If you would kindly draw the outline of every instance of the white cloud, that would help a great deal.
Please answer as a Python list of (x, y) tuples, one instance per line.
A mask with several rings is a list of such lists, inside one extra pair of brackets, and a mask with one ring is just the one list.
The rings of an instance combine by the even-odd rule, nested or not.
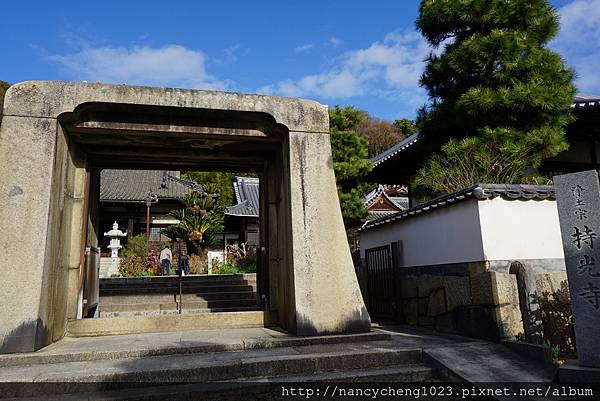
[(424, 60), (430, 50), (425, 41), (415, 32), (405, 32), (397, 31), (389, 34), (381, 41), (375, 42), (366, 48), (347, 52), (343, 54), (332, 68), (313, 75), (309, 75), (296, 79), (289, 79), (258, 89), (263, 93), (299, 97), (314, 96), (330, 99), (339, 99), (362, 95), (373, 94), (380, 95), (385, 92), (403, 96), (411, 100), (411, 104), (422, 104), (425, 99), (424, 91), (418, 86), (419, 77), (424, 67)]
[(559, 9), (561, 28), (560, 32), (556, 39), (551, 43), (551, 47), (560, 53), (571, 67), (575, 69), (577, 77), (576, 82), (579, 91), (600, 94), (600, 76), (597, 72), (597, 68), (600, 63), (600, 0), (576, 0)]
[(314, 47), (314, 44), (311, 43), (307, 43), (300, 46), (295, 47), (294, 50), (296, 52), (306, 52), (310, 50)]
[(224, 49), (221, 57), (217, 59), (213, 59), (212, 61), (217, 64), (232, 64), (238, 61), (239, 58), (245, 56), (249, 53), (249, 49), (239, 44), (235, 44), (237, 45), (230, 46)]
[(115, 47), (105, 46), (99, 47), (87, 46), (71, 54), (50, 56), (50, 59), (56, 62), (74, 79), (93, 82), (122, 83), (138, 85), (163, 86), (169, 86), (204, 89), (226, 89), (230, 83), (215, 78), (206, 71), (206, 57), (203, 52), (186, 48), (179, 45), (167, 45), (155, 48), (146, 46), (134, 47)]
[(330, 46), (336, 47), (342, 44), (342, 40), (336, 37), (330, 37), (327, 42)]

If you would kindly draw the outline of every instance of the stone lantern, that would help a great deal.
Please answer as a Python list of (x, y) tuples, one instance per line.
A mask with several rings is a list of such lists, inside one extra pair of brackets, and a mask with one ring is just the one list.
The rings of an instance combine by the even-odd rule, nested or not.
[(118, 223), (115, 221), (110, 231), (103, 235), (110, 238), (110, 244), (108, 247), (111, 251), (111, 264), (109, 268), (107, 273), (108, 277), (119, 273), (118, 269), (119, 265), (119, 261), (118, 252), (122, 247), (120, 244), (121, 237), (126, 237), (127, 233), (123, 233), (119, 228)]

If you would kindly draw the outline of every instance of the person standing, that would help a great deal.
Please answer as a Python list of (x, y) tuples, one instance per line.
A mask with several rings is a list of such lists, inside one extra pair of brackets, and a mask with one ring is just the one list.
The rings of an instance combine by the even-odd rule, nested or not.
[(160, 254), (161, 268), (160, 274), (163, 275), (168, 275), (171, 267), (172, 259), (172, 253), (169, 247), (170, 246), (165, 246), (161, 252)]

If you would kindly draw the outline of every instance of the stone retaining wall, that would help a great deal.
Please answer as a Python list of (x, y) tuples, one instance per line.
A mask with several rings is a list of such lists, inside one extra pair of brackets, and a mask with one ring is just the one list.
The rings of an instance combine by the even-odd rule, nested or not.
[(536, 300), (543, 292), (553, 293), (560, 288), (560, 282), (566, 280), (566, 271), (535, 271), (536, 290), (531, 294), (527, 311), (521, 311), (517, 274), (492, 270), (489, 262), (464, 263), (463, 269), (454, 265), (450, 268), (438, 267), (438, 273), (452, 273), (461, 275), (431, 275), (432, 267), (425, 267), (419, 271), (414, 269), (408, 275), (402, 274), (399, 280), (399, 316), (407, 324), (433, 327), (438, 331), (458, 334), (497, 341), (516, 338), (524, 335), (523, 314), (538, 308), (531, 300)]

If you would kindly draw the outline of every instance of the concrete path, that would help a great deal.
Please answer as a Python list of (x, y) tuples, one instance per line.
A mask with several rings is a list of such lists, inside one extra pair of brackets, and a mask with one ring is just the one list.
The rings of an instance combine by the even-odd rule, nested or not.
[(453, 335), (439, 333), (431, 330), (403, 325), (375, 325), (378, 331), (392, 335), (392, 340), (400, 347), (410, 347), (421, 348), (424, 353), (424, 361), (436, 366), (439, 372), (447, 379), (471, 383), (494, 382), (540, 382), (547, 383), (552, 382), (557, 370), (556, 366), (535, 361), (514, 352), (502, 344), (479, 340)]
[[(39, 391), (62, 395), (46, 397), (47, 401), (79, 399), (82, 394), (67, 397), (65, 393), (90, 392), (90, 383), (97, 383), (101, 392), (94, 400), (129, 400), (136, 390), (121, 389), (110, 392), (114, 383), (180, 383), (182, 388), (175, 386), (167, 391), (181, 392), (183, 400), (193, 388), (186, 384), (225, 381), (231, 385), (249, 382), (304, 382), (345, 380), (375, 382), (425, 382), (437, 379), (467, 383), (503, 383), (510, 382), (551, 383), (556, 367), (538, 363), (515, 353), (503, 345), (402, 325), (374, 325), (372, 333), (354, 335), (297, 338), (277, 329), (259, 328), (173, 332), (74, 338), (68, 337), (35, 353), (0, 355), (0, 383), (22, 383), (14, 387), (5, 386), (0, 398), (15, 397), (33, 397)], [(143, 391), (151, 399), (159, 399), (156, 387), (149, 387)], [(36, 387), (22, 386), (26, 383), (36, 383)], [(204, 387), (197, 389), (201, 395)]]
[(422, 349), (429, 359), (447, 378), (469, 382), (551, 382), (557, 369), (552, 365), (545, 365), (516, 354), (503, 345), (454, 335), (443, 334), (430, 330), (403, 325), (374, 325), (374, 331), (368, 335), (336, 336), (313, 338), (299, 338), (274, 328), (253, 328), (222, 330), (210, 330), (138, 334), (75, 338), (67, 337), (62, 340), (34, 353), (0, 355), (0, 367), (40, 364), (108, 360), (154, 356), (252, 350), (297, 346), (324, 345), (342, 342), (347, 343), (352, 342), (373, 341), (372, 347), (383, 345), (387, 348), (404, 349)]
[(0, 367), (41, 364), (139, 358), (157, 356), (252, 350), (309, 345), (388, 340), (390, 335), (376, 332), (352, 335), (319, 337), (296, 337), (276, 328), (243, 328), (239, 329), (215, 330), (200, 330), (114, 335), (95, 337), (67, 337), (36, 352), (19, 354), (0, 354)]

